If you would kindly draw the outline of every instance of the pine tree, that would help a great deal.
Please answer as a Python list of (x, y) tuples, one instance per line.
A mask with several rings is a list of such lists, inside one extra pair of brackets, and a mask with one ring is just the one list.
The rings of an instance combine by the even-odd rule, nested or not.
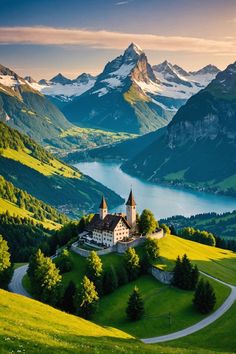
[(76, 286), (74, 282), (72, 281), (70, 281), (65, 290), (62, 298), (61, 305), (62, 309), (67, 312), (73, 314), (74, 314), (76, 310), (75, 307), (74, 303), (76, 292)]
[(117, 272), (118, 278), (118, 285), (121, 286), (127, 284), (129, 280), (128, 278), (128, 274), (126, 269), (123, 265), (119, 265), (121, 266), (119, 267)]
[(182, 259), (182, 275), (181, 284), (181, 288), (187, 290), (191, 290), (192, 288), (192, 265), (186, 254), (185, 253)]
[(201, 313), (205, 314), (211, 312), (214, 308), (216, 301), (216, 297), (215, 292), (211, 284), (207, 280), (201, 279), (198, 284), (196, 288), (193, 300), (193, 302), (197, 310)]
[(87, 276), (84, 276), (84, 277), (81, 284), (81, 288), (77, 294), (76, 296), (75, 303), (77, 310), (77, 314), (87, 319), (91, 317), (94, 312), (96, 311), (97, 303), (99, 299), (94, 283), (92, 281), (91, 282)]
[(105, 273), (103, 279), (103, 292), (104, 294), (108, 294), (116, 290), (118, 286), (118, 280), (116, 271), (112, 265), (111, 265), (107, 271)]
[(124, 255), (124, 259), (125, 265), (128, 275), (129, 280), (133, 280), (137, 278), (140, 272), (140, 261), (139, 257), (134, 248), (128, 248), (125, 253)]
[(197, 265), (195, 265), (192, 270), (191, 279), (191, 290), (197, 289), (196, 288), (197, 284), (198, 284), (199, 276), (199, 271)]
[(136, 287), (135, 287), (129, 298), (127, 307), (126, 309), (126, 313), (129, 320), (134, 321), (138, 320), (142, 318), (144, 314), (144, 303), (141, 295), (138, 288)]
[(179, 255), (176, 260), (175, 266), (173, 270), (173, 275), (172, 284), (177, 287), (179, 287), (181, 283), (182, 271), (182, 265), (181, 260)]

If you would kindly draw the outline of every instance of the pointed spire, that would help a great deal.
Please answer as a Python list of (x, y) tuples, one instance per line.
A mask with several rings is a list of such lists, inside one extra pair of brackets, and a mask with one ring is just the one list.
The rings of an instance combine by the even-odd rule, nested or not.
[(106, 201), (103, 195), (102, 198), (99, 208), (100, 209), (108, 209)]
[(131, 188), (130, 193), (128, 199), (126, 203), (126, 205), (133, 206), (137, 205), (136, 204), (136, 202), (135, 202), (132, 190)]

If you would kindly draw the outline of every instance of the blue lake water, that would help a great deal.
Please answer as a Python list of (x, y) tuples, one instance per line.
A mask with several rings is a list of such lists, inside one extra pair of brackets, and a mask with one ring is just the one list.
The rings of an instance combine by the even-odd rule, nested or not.
[[(236, 210), (236, 198), (222, 196), (199, 192), (197, 192), (158, 185), (131, 176), (123, 172), (117, 163), (103, 162), (88, 162), (83, 163), (79, 163), (75, 165), (80, 171), (106, 186), (114, 191), (122, 197), (127, 198), (131, 185), (133, 190), (137, 206), (137, 210), (140, 212), (146, 208), (150, 209), (155, 215), (157, 219), (168, 217), (168, 216), (179, 215), (189, 216), (201, 213), (212, 212), (216, 212), (220, 213), (228, 211)], [(115, 212), (121, 212), (125, 211), (125, 207), (122, 205), (111, 211)]]

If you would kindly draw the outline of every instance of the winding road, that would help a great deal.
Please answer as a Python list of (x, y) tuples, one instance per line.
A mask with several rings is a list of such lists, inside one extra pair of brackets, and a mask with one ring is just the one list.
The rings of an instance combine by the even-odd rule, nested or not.
[(23, 278), (26, 273), (28, 268), (28, 264), (25, 265), (20, 267), (14, 270), (14, 273), (11, 281), (8, 287), (11, 292), (22, 295), (26, 297), (32, 298), (32, 296), (27, 292), (23, 286), (22, 282)]
[[(146, 344), (151, 344), (165, 342), (181, 338), (187, 336), (196, 332), (206, 327), (214, 322), (229, 310), (236, 300), (236, 286), (226, 283), (203, 272), (200, 272), (204, 275), (217, 281), (222, 284), (231, 288), (231, 293), (222, 305), (212, 314), (201, 321), (191, 326), (179, 331), (169, 334), (161, 336), (154, 337), (141, 339), (142, 342)], [(14, 293), (19, 294), (31, 298), (31, 296), (24, 288), (22, 284), (23, 278), (27, 271), (28, 265), (25, 265), (15, 269), (13, 277), (9, 285), (9, 290)]]

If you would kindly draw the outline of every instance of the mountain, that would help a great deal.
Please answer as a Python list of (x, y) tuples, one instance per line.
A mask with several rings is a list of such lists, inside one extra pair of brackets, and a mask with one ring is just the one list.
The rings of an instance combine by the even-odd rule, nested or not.
[(158, 91), (158, 82), (144, 52), (136, 45), (132, 43), (125, 51), (124, 54), (107, 63), (102, 73), (97, 78), (93, 87), (63, 107), (63, 111), (67, 118), (72, 122), (79, 125), (117, 131), (123, 131), (135, 133), (145, 133), (156, 129), (166, 125), (173, 115), (173, 110), (158, 103), (152, 98), (153, 92)]
[(169, 124), (164, 135), (159, 138), (135, 157), (123, 165), (123, 169), (127, 172), (137, 175), (157, 183), (162, 182), (225, 194), (236, 195), (236, 99), (236, 62), (227, 67), (224, 71), (218, 73), (215, 79), (204, 89), (190, 98), (184, 106), (180, 108), (173, 119)]
[(82, 94), (91, 88), (92, 88), (97, 78), (87, 73), (83, 73), (76, 78), (71, 80), (67, 78), (60, 73), (54, 77), (49, 80), (42, 79), (37, 82), (32, 83), (32, 88), (39, 91), (43, 94), (53, 103), (60, 109), (68, 102), (72, 101), (76, 97)]
[(32, 87), (36, 84), (32, 78), (27, 77), (27, 80), (22, 78), (10, 69), (0, 65), (0, 121), (7, 122), (8, 125), (12, 127), (20, 130), (41, 143), (46, 139), (51, 139), (59, 136), (61, 132), (71, 127), (71, 125), (60, 111), (43, 95)]
[(82, 211), (92, 212), (97, 210), (97, 206), (103, 194), (107, 196), (111, 208), (122, 203), (123, 199), (113, 192), (99, 183), (88, 177), (82, 174), (76, 169), (67, 165), (56, 159), (40, 146), (28, 137), (0, 122), (0, 173), (7, 181), (11, 182), (14, 186), (23, 190), (38, 199), (55, 207), (60, 211), (74, 217), (80, 215)]
[(172, 65), (169, 61), (164, 61), (163, 63), (153, 66), (152, 68), (156, 76), (161, 82), (161, 91), (160, 95), (170, 99), (181, 100), (182, 104), (194, 94), (195, 94), (201, 89), (205, 88), (215, 77), (219, 71), (219, 69), (213, 65), (209, 65), (198, 71), (194, 72), (188, 72), (183, 69), (177, 65)]
[[(67, 103), (62, 109), (66, 117), (72, 122), (82, 126), (99, 128), (117, 131), (122, 131), (143, 134), (165, 126), (172, 118), (176, 112), (186, 101), (190, 96), (206, 86), (206, 82), (200, 84), (200, 76), (204, 77), (204, 75), (194, 76), (186, 72), (186, 77), (184, 77), (184, 70), (167, 62), (151, 67), (145, 54), (136, 44), (132, 43), (124, 52), (124, 53), (108, 63), (91, 88), (78, 97)], [(215, 78), (215, 74), (211, 73), (211, 79)], [(210, 80), (210, 76), (208, 75), (207, 84)]]

